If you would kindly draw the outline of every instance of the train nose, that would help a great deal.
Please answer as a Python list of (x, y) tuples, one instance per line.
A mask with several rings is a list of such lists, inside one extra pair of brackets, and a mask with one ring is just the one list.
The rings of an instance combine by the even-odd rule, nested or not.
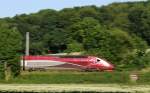
[(110, 70), (114, 70), (114, 65), (111, 64), (109, 67)]
[(112, 65), (111, 64), (111, 69), (114, 70), (114, 66)]

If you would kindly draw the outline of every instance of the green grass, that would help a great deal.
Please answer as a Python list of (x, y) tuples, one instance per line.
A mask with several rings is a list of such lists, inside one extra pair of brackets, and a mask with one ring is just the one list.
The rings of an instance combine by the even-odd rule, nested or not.
[[(12, 79), (11, 79), (8, 81), (0, 80), (0, 92), (3, 93), (3, 90), (5, 90), (5, 93), (9, 93), (11, 90), (11, 93), (14, 93), (22, 91), (22, 93), (26, 93), (28, 92), (23, 92), (27, 90), (31, 93), (31, 91), (34, 93), (38, 93), (36, 92), (37, 90), (47, 93), (53, 93), (55, 92), (50, 92), (50, 90), (60, 91), (60, 90), (62, 91), (58, 93), (133, 93), (144, 93), (143, 91), (147, 91), (146, 93), (150, 93), (150, 87), (149, 89), (150, 81), (150, 72), (138, 72), (139, 78), (137, 81), (138, 82), (131, 82), (129, 76), (131, 72), (87, 72), (67, 71), (50, 71), (42, 72), (38, 71), (30, 72), (25, 71), (27, 72), (22, 72), (22, 73), (19, 77)], [(24, 90), (24, 91), (22, 90), (23, 88)], [(131, 91), (133, 92), (128, 92)]]
[(21, 93), (33, 93), (31, 92), (36, 93), (150, 93), (150, 86), (148, 85), (126, 85), (110, 84), (0, 84), (0, 92), (11, 93), (11, 92), (14, 93), (18, 92)]
[(1, 83), (13, 83), (30, 84), (65, 84), (72, 83), (79, 84), (83, 83), (82, 84), (103, 83), (127, 83), (129, 80), (128, 73), (123, 73), (125, 74), (120, 75), (120, 73), (116, 72), (84, 72), (68, 71), (53, 71), (51, 72), (23, 72), (22, 75), (14, 79), (12, 79), (6, 82), (7, 81), (1, 81)]
[(150, 72), (143, 72), (145, 73), (140, 73), (139, 76), (140, 76), (138, 80), (137, 79), (137, 83), (146, 84), (150, 84)]
[[(0, 83), (8, 83), (25, 84), (130, 84), (134, 83), (130, 81), (129, 74), (131, 72), (86, 72), (68, 71), (48, 71), (44, 72), (37, 71), (33, 72), (23, 72), (19, 77), (12, 79), (11, 79), (8, 81), (6, 81), (0, 80)], [(139, 75), (139, 79), (137, 80), (137, 84), (150, 84), (150, 73), (148, 72), (146, 73), (140, 73)]]

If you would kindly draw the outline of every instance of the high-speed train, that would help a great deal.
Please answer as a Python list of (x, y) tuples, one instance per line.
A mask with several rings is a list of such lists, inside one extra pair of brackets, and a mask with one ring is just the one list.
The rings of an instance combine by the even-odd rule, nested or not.
[(24, 56), (23, 58), (22, 56), (21, 62), (21, 66), (25, 67), (27, 69), (32, 69), (45, 68), (43, 69), (52, 68), (57, 68), (61, 69), (59, 68), (65, 69), (63, 68), (68, 69), (75, 69), (89, 71), (113, 71), (114, 69), (114, 65), (109, 62), (103, 59), (97, 57), (91, 56)]

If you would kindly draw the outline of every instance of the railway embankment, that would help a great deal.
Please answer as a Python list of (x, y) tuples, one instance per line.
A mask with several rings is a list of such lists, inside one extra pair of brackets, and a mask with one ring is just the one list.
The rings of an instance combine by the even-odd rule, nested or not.
[[(30, 92), (37, 93), (41, 93), (45, 92), (50, 93), (150, 93), (150, 72), (139, 72), (137, 75), (137, 76), (136, 80), (132, 80), (134, 79), (136, 75), (131, 75), (131, 72), (90, 72), (70, 71), (35, 71), (31, 72), (25, 71), (26, 72), (22, 72), (22, 73), (19, 77), (8, 80), (9, 81), (0, 80), (0, 92), (5, 93), (14, 93), (19, 92), (26, 93)], [(131, 79), (131, 76), (135, 76), (133, 77)]]

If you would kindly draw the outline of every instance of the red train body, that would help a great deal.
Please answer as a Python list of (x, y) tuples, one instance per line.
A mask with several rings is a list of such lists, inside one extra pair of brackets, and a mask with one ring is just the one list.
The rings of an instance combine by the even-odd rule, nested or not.
[(60, 68), (75, 69), (79, 69), (91, 71), (93, 70), (104, 71), (112, 71), (114, 70), (114, 66), (109, 62), (108, 62), (105, 60), (97, 57), (91, 56), (24, 56), (23, 58), (22, 56), (21, 65), (24, 66), (26, 68), (30, 69), (35, 68), (33, 69), (38, 68), (49, 68), (51, 67), (56, 68)]

